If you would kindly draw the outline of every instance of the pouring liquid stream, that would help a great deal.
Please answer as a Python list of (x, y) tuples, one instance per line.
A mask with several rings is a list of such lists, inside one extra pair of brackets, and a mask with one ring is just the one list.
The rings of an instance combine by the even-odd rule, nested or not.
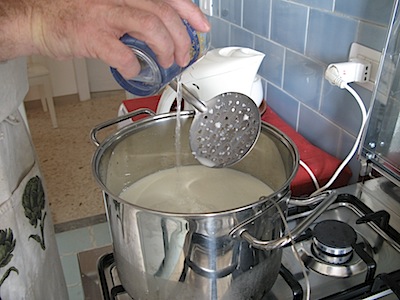
[(181, 75), (178, 75), (176, 79), (177, 84), (176, 89), (176, 114), (175, 137), (175, 153), (176, 165), (175, 169), (170, 176), (175, 180), (174, 188), (173, 197), (169, 199), (164, 199), (168, 206), (173, 206), (175, 211), (179, 207), (185, 207), (191, 210), (195, 208), (195, 210), (200, 211), (207, 209), (211, 209), (203, 204), (200, 204), (196, 194), (193, 194), (194, 191), (190, 191), (188, 183), (194, 180), (199, 174), (193, 173), (188, 173), (185, 167), (183, 171), (181, 159), (182, 150), (181, 147), (181, 121), (182, 99), (182, 86)]
[(181, 75), (178, 75), (177, 79), (176, 100), (176, 113), (177, 119), (176, 117), (175, 138), (175, 145), (176, 167), (175, 192), (177, 197), (176, 198), (177, 205), (183, 205), (184, 203), (183, 199), (189, 199), (190, 196), (188, 191), (185, 187), (184, 183), (184, 179), (181, 171), (180, 170), (182, 166), (181, 159), (181, 152), (182, 154), (181, 145), (181, 117), (182, 95), (182, 86)]
[(181, 76), (180, 74), (177, 78), (177, 82), (176, 111), (176, 115), (177, 117), (176, 120), (175, 135), (176, 165), (179, 173), (179, 168), (181, 165), (181, 140), (180, 142), (181, 134), (181, 120), (180, 116), (181, 114), (182, 94), (182, 87)]

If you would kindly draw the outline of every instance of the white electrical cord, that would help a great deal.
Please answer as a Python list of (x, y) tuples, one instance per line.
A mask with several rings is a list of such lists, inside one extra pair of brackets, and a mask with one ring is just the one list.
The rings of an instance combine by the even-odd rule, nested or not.
[(362, 120), (359, 132), (356, 139), (354, 144), (351, 150), (347, 156), (339, 166), (336, 171), (327, 183), (322, 187), (313, 192), (310, 196), (313, 196), (321, 192), (330, 187), (335, 180), (336, 180), (340, 173), (352, 158), (356, 152), (361, 140), (362, 135), (367, 119), (367, 112), (364, 104), (360, 97), (355, 90), (346, 83), (342, 82), (338, 82), (339, 78), (335, 84), (342, 88), (344, 88), (354, 97), (358, 104), (360, 108), (362, 115)]
[[(305, 161), (300, 160), (300, 164), (307, 172), (311, 178), (317, 190), (310, 195), (314, 196), (330, 187), (337, 178), (341, 172), (355, 154), (360, 143), (363, 131), (366, 123), (367, 117), (367, 112), (364, 104), (360, 97), (355, 90), (348, 85), (348, 82), (352, 82), (360, 80), (360, 72), (354, 72), (354, 66), (361, 70), (366, 70), (360, 62), (355, 64), (350, 62), (349, 63), (333, 64), (329, 65), (325, 73), (325, 78), (333, 85), (335, 85), (342, 89), (346, 89), (356, 100), (360, 108), (362, 115), (362, 121), (360, 129), (358, 135), (354, 144), (351, 150), (347, 156), (339, 166), (333, 175), (327, 183), (323, 187), (319, 187), (319, 184), (315, 175), (309, 167), (303, 162)], [(340, 74), (347, 74), (347, 77), (342, 78)], [(340, 73), (339, 70), (343, 70)]]
[[(362, 116), (362, 120), (359, 132), (357, 136), (354, 144), (352, 148), (347, 156), (342, 162), (328, 182), (321, 188), (315, 175), (312, 171), (304, 161), (300, 160), (300, 164), (307, 172), (310, 176), (317, 190), (310, 195), (313, 196), (319, 194), (331, 186), (334, 181), (336, 180), (340, 173), (348, 163), (355, 154), (360, 143), (364, 128), (366, 124), (367, 118), (367, 112), (364, 104), (361, 98), (353, 88), (351, 87), (336, 74), (327, 74), (330, 76), (329, 81), (333, 84), (345, 89), (354, 97), (358, 104), (360, 108)], [(290, 239), (291, 243), (291, 248), (296, 259), (299, 263), (303, 274), (306, 286), (305, 297), (306, 300), (310, 300), (310, 284), (306, 269), (304, 263), (301, 259), (299, 254), (295, 246), (295, 242), (283, 212), (279, 205), (275, 201), (271, 201), (277, 209), (284, 225), (286, 231)], [(313, 198), (312, 201), (316, 201)]]
[(299, 162), (300, 164), (305, 170), (308, 173), (312, 180), (317, 191), (320, 187), (320, 186), (317, 179), (315, 175), (310, 168), (304, 161), (300, 160)]

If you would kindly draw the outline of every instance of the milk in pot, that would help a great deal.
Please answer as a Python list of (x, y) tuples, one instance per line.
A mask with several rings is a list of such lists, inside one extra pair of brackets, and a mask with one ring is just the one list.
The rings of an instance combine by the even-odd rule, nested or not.
[(233, 209), (248, 205), (255, 202), (262, 196), (267, 196), (273, 193), (273, 190), (263, 182), (251, 175), (227, 168), (210, 168), (199, 165), (193, 165), (191, 166), (183, 166), (159, 171), (143, 178), (124, 189), (120, 195), (121, 198), (128, 202), (141, 207), (154, 210), (173, 213), (204, 213), (224, 211)]

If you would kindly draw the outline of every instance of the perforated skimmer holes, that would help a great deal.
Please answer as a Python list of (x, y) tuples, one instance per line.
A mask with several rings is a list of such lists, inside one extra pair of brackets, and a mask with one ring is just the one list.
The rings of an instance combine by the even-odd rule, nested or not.
[(261, 122), (258, 108), (250, 98), (244, 95), (236, 93), (226, 93), (207, 101), (207, 111), (200, 113), (196, 113), (190, 131), (190, 142), (192, 151), (197, 160), (204, 165), (211, 167), (225, 167), (233, 164), (242, 159), (251, 149), (258, 137), (260, 130)]

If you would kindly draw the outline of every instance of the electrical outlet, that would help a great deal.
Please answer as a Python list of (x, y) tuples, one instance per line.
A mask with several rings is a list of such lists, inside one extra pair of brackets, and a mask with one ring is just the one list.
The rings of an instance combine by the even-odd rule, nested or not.
[(213, 0), (198, 0), (199, 2), (199, 6), (203, 13), (209, 16), (212, 16), (213, 9), (212, 11), (213, 4)]
[(359, 61), (363, 62), (370, 63), (371, 66), (369, 71), (369, 80), (366, 82), (356, 82), (358, 84), (371, 91), (372, 91), (375, 85), (378, 70), (381, 56), (381, 52), (374, 50), (356, 43), (352, 43), (349, 56), (349, 61)]

